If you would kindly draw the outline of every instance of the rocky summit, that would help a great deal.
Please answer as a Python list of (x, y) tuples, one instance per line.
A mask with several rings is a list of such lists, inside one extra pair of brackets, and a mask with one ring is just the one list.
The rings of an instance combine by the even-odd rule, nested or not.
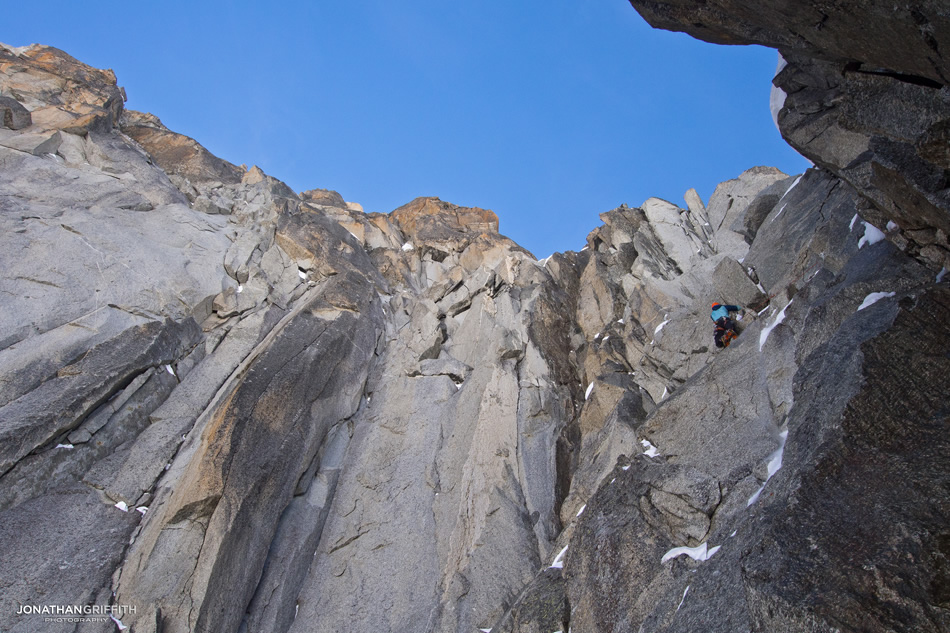
[[(0, 47), (0, 627), (4, 631), (179, 633), (454, 632), (937, 632), (950, 630), (950, 491), (948, 409), (950, 354), (948, 87), (946, 11), (935, 1), (891, 12), (891, 4), (720, 0), (632, 3), (650, 22), (718, 42), (779, 47), (784, 61), (775, 80), (775, 116), (783, 135), (816, 165), (800, 176), (757, 166), (718, 186), (708, 202), (690, 189), (682, 206), (655, 198), (604, 212), (583, 249), (540, 260), (501, 234), (494, 212), (421, 197), (387, 214), (369, 213), (330, 189), (297, 192), (257, 167), (234, 166), (147, 114), (127, 110), (115, 77), (47, 46)], [(713, 343), (712, 300), (742, 307), (738, 338), (723, 349)]]

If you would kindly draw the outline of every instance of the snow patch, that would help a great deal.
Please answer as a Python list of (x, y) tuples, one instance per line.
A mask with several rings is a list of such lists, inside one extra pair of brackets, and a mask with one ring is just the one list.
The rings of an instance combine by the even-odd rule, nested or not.
[(888, 221), (886, 226), (886, 230), (889, 232), (893, 231), (899, 228), (899, 227), (896, 223), (892, 221)]
[(770, 456), (767, 468), (767, 482), (782, 467), (782, 464), (784, 449), (788, 434), (788, 430), (785, 430), (780, 433), (780, 447)]
[(779, 448), (769, 457), (769, 461), (767, 465), (767, 476), (766, 480), (755, 493), (751, 496), (747, 502), (747, 507), (751, 506), (757, 501), (764, 490), (768, 481), (781, 469), (785, 445), (788, 435), (788, 430), (786, 429), (779, 434), (780, 444)]
[(860, 311), (866, 308), (884, 298), (895, 296), (895, 292), (875, 292), (866, 296), (862, 303), (856, 310)]
[(563, 558), (567, 551), (569, 546), (567, 544), (558, 554), (553, 562), (548, 568), (563, 568)]
[(110, 618), (113, 620), (117, 627), (119, 631), (121, 631), (128, 630), (128, 626), (124, 625), (121, 620), (117, 618), (114, 616), (110, 615)]
[(784, 321), (786, 309), (792, 304), (791, 300), (779, 313), (772, 322), (763, 329), (760, 334), (759, 351), (761, 352), (765, 343), (771, 332), (775, 327)]
[(852, 231), (856, 222), (859, 218), (858, 214), (855, 214), (851, 220), (849, 226), (849, 230)]
[(594, 382), (591, 382), (587, 388), (585, 394), (585, 400), (589, 399), (589, 397), (592, 391), (594, 386)]
[(650, 457), (654, 457), (659, 456), (658, 450), (652, 443), (645, 439), (640, 442), (645, 449), (643, 454)]
[(243, 285), (239, 284), (235, 292), (239, 294), (243, 292)]
[(410, 242), (406, 242), (401, 246), (402, 251), (406, 252), (414, 250), (414, 245)]
[(174, 370), (170, 364), (166, 364), (165, 367), (166, 371), (173, 376), (177, 377), (174, 371)]
[(128, 508), (127, 504), (123, 501), (121, 501), (117, 503), (113, 506), (124, 512), (128, 512)]
[(937, 274), (935, 282), (940, 283), (944, 278), (947, 272), (947, 271), (946, 267), (942, 267), (941, 271)]
[(298, 275), (301, 279), (305, 280), (307, 277), (306, 273), (304, 270), (300, 269), (298, 269)]
[(716, 546), (712, 548), (707, 548), (707, 543), (704, 543), (694, 548), (684, 547), (677, 547), (670, 550), (661, 558), (661, 564), (682, 555), (687, 555), (695, 560), (702, 562), (710, 558), (719, 550), (721, 546)]
[(584, 504), (576, 514), (575, 516), (578, 517), (584, 512), (586, 508), (586, 504)]
[(657, 326), (655, 330), (654, 335), (655, 336), (662, 330), (665, 325), (669, 323), (669, 320), (667, 319)]
[(140, 507), (136, 507), (136, 512), (137, 510), (140, 514), (145, 515), (148, 510), (148, 507), (144, 506), (138, 506)]
[(58, 448), (73, 449), (75, 445), (71, 444), (66, 443), (68, 444), (59, 444), (55, 447)]
[(876, 227), (869, 223), (862, 221), (866, 228), (863, 237), (859, 240), (858, 245), (859, 250), (865, 244), (872, 245), (884, 239), (885, 239), (885, 234)]

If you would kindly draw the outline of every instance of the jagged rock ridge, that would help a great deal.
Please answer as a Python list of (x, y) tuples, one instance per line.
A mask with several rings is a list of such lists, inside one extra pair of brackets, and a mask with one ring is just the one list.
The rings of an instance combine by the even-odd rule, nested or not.
[[(895, 233), (881, 241), (875, 198), (820, 168), (796, 177), (757, 167), (718, 187), (707, 206), (691, 191), (685, 209), (657, 199), (608, 211), (581, 253), (557, 254), (541, 262), (500, 234), (495, 214), (422, 197), (388, 214), (367, 214), (332, 190), (295, 191), (256, 168), (235, 167), (146, 114), (124, 111), (115, 79), (48, 47), (0, 48), (3, 255), (4, 333), (0, 354), (2, 593), (0, 623), (12, 631), (61, 630), (64, 625), (12, 614), (23, 604), (111, 604), (137, 607), (121, 620), (136, 631), (525, 631), (946, 630), (947, 622), (945, 400), (947, 292), (927, 254)], [(707, 303), (713, 299), (750, 306), (742, 336), (726, 351), (713, 348)], [(113, 630), (110, 622), (83, 622), (78, 630)]]

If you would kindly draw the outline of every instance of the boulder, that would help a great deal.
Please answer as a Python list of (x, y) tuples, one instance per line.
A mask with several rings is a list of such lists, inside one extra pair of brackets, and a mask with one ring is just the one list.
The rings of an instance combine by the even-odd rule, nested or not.
[(5, 96), (0, 96), (0, 123), (4, 127), (13, 130), (19, 130), (28, 127), (32, 124), (32, 118), (30, 112), (14, 98)]

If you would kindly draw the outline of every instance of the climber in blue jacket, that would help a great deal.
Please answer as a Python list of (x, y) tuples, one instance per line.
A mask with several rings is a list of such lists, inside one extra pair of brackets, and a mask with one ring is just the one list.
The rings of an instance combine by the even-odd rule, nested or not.
[(712, 302), (710, 318), (715, 322), (714, 339), (716, 346), (720, 348), (728, 347), (729, 343), (739, 334), (735, 321), (730, 316), (730, 312), (740, 312), (742, 308), (735, 305), (724, 305), (717, 302)]

